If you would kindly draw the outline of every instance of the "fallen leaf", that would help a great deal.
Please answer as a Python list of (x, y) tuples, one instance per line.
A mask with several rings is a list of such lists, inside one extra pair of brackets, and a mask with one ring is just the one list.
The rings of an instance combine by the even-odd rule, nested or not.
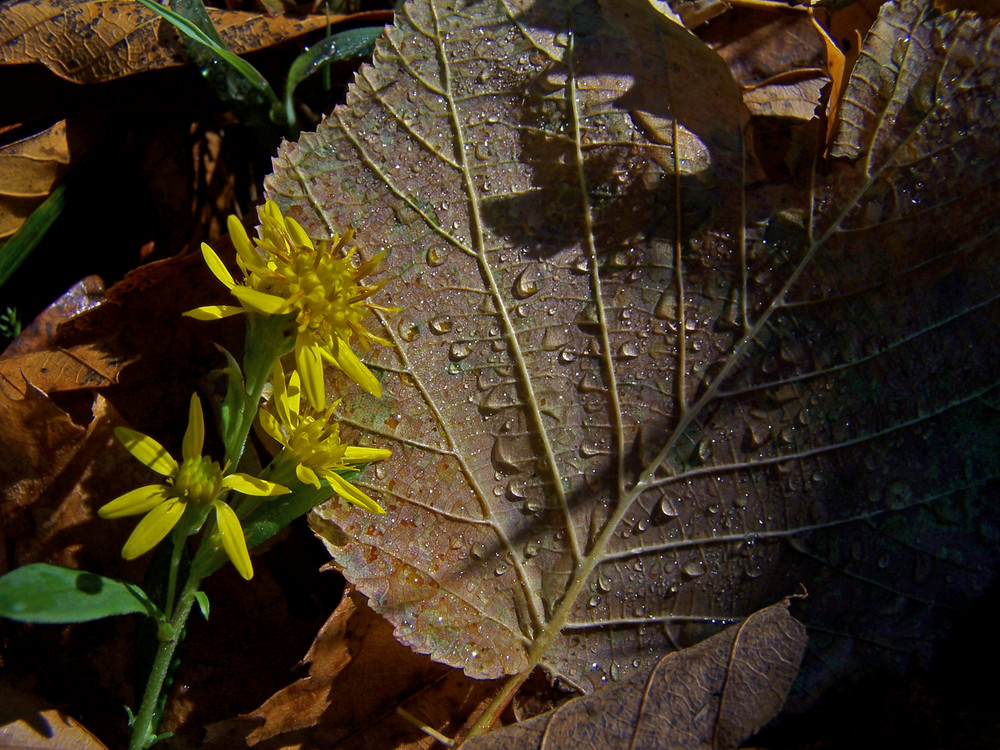
[(692, 647), (664, 656), (644, 679), (613, 685), (592, 695), (576, 698), (551, 712), (472, 740), (463, 746), (471, 750), (529, 750), (533, 748), (568, 750), (581, 747), (646, 749), (693, 748), (717, 750), (735, 748), (779, 713), (795, 678), (806, 647), (805, 628), (789, 614), (787, 600), (754, 613), (742, 623), (731, 627)]
[[(129, 0), (20, 0), (6, 5), (0, 15), (0, 64), (41, 63), (57, 75), (77, 83), (91, 83), (110, 80), (135, 73), (186, 63), (188, 59), (177, 33), (156, 14)], [(327, 27), (326, 15), (314, 15), (298, 18), (208, 8), (209, 15), (227, 45), (239, 55), (290, 40), (309, 32)], [(330, 16), (330, 22), (335, 24), (345, 16)]]
[(387, 515), (373, 517), (331, 502), (318, 510), (334, 560), (406, 644), (477, 677), (523, 676), (537, 666), (586, 693), (629, 676), (794, 590), (800, 581), (816, 591), (802, 606), (802, 619), (817, 629), (803, 683), (807, 691), (870, 664), (904, 666), (914, 651), (925, 654), (950, 614), (987, 589), (997, 560), (1000, 323), (996, 162), (1000, 161), (995, 96), (1000, 48), (991, 41), (996, 28), (971, 14), (935, 15), (917, 1), (886, 4), (847, 89), (833, 169), (813, 163), (803, 184), (748, 179), (740, 92), (722, 58), (644, 4), (462, 3), (420, 0), (407, 3), (346, 96), (316, 132), (280, 149), (266, 192), (318, 239), (351, 225), (364, 256), (386, 249), (381, 302), (404, 310), (382, 322), (393, 343), (368, 359), (383, 381), (383, 399), (343, 392), (343, 419), (356, 443), (391, 447), (394, 457), (366, 473), (360, 485), (382, 500)]
[(34, 697), (0, 684), (0, 746), (8, 750), (105, 750), (105, 746), (79, 723), (59, 710)]
[(14, 233), (68, 171), (71, 159), (65, 121), (60, 121), (48, 129), (6, 145), (0, 148), (0, 244)]
[(491, 683), (474, 680), (414, 653), (394, 640), (391, 626), (369, 609), (363, 597), (348, 593), (321, 630), (302, 663), (309, 665), (309, 674), (276, 694), (257, 709), (243, 716), (208, 727), (207, 747), (227, 748), (244, 742), (258, 748), (313, 747), (353, 747), (406, 748), (431, 747), (434, 741), (394, 711), (398, 705), (432, 725), (455, 733), (464, 719), (495, 689)]

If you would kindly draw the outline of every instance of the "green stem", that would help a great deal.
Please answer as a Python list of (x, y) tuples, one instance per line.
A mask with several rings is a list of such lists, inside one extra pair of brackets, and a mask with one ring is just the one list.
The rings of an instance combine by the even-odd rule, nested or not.
[(163, 688), (177, 645), (181, 639), (194, 602), (194, 595), (201, 580), (189, 577), (175, 615), (171, 620), (169, 634), (161, 638), (143, 696), (139, 712), (133, 722), (128, 749), (133, 750), (143, 750), (151, 745), (156, 739), (156, 730), (160, 717), (156, 714)]
[[(236, 405), (237, 416), (223, 437), (226, 450), (226, 459), (233, 468), (237, 467), (242, 456), (248, 435), (256, 415), (262, 393), (276, 361), (282, 356), (292, 350), (294, 343), (294, 335), (290, 335), (289, 327), (293, 322), (292, 316), (265, 315), (250, 313), (247, 320), (246, 349), (243, 368), (244, 380), (240, 394), (227, 394), (226, 401)], [(235, 381), (230, 380), (230, 389), (238, 387)]]

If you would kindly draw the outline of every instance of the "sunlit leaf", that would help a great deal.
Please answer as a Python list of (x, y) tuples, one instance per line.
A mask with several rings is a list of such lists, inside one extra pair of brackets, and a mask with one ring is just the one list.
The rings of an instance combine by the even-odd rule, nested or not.
[(996, 87), (999, 67), (994, 25), (970, 14), (936, 14), (925, 1), (886, 4), (847, 89), (835, 162), (827, 167), (805, 148), (788, 177), (768, 184), (744, 148), (745, 110), (730, 72), (715, 52), (642, 2), (452, 2), (420, 0), (406, 4), (340, 107), (313, 133), (281, 149), (266, 190), (317, 239), (352, 225), (362, 254), (388, 250), (382, 303), (405, 310), (384, 322), (395, 348), (380, 349), (367, 363), (382, 379), (384, 397), (344, 396), (352, 443), (389, 447), (394, 454), (357, 483), (388, 511), (380, 518), (332, 502), (321, 510), (324, 532), (338, 564), (409, 645), (480, 678), (522, 673), (538, 665), (585, 692), (649, 668), (663, 656), (807, 585), (801, 617), (815, 629), (814, 685), (874, 659), (902, 664), (929, 644), (943, 617), (986, 589), (997, 557), (1000, 341)]

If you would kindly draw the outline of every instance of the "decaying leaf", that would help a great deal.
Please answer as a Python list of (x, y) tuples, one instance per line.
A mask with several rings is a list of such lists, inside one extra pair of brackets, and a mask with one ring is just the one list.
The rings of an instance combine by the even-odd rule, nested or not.
[(334, 560), (411, 647), (481, 678), (523, 674), (538, 665), (584, 692), (631, 677), (681, 648), (808, 584), (801, 617), (817, 629), (807, 683), (814, 686), (874, 660), (899, 664), (926, 648), (945, 615), (985, 589), (997, 558), (1000, 336), (999, 185), (996, 24), (972, 14), (928, 12), (928, 0), (887, 3), (848, 86), (833, 165), (808, 168), (805, 181), (766, 183), (748, 179), (741, 94), (723, 61), (699, 41), (642, 3), (415, 1), (406, 4), (340, 107), (313, 133), (281, 149), (266, 190), (317, 239), (353, 225), (364, 255), (387, 249), (384, 301), (405, 311), (383, 323), (394, 344), (369, 359), (383, 377), (384, 399), (344, 393), (345, 412), (359, 442), (392, 447), (393, 458), (367, 473), (361, 485), (380, 496), (388, 512), (376, 518), (330, 503), (319, 511)]
[(14, 233), (37, 206), (43, 201), (69, 168), (71, 158), (65, 121), (61, 121), (45, 130), (0, 148), (0, 244)]
[[(5, 6), (0, 14), (0, 64), (42, 63), (58, 76), (79, 83), (91, 83), (110, 80), (134, 73), (185, 63), (189, 60), (175, 31), (156, 14), (129, 0), (19, 0)], [(227, 45), (238, 54), (254, 51), (326, 26), (327, 18), (323, 15), (294, 18), (211, 8), (207, 12)], [(341, 16), (330, 16), (333, 22), (340, 20)]]
[(740, 624), (731, 627), (688, 649), (665, 656), (644, 679), (616, 685), (592, 695), (577, 698), (551, 712), (468, 742), (468, 750), (528, 750), (535, 748), (566, 750), (582, 747), (644, 749), (692, 748), (719, 750), (737, 747), (778, 713), (785, 701), (806, 648), (805, 628), (789, 615), (786, 601), (756, 612)]
[(0, 685), (0, 743), (8, 750), (106, 750), (106, 746), (75, 720), (37, 698)]
[(228, 748), (246, 743), (269, 748), (298, 746), (404, 748), (430, 747), (434, 742), (393, 710), (398, 704), (430, 725), (454, 733), (466, 716), (494, 690), (492, 684), (470, 680), (459, 671), (449, 669), (412, 652), (393, 640), (391, 626), (368, 608), (362, 596), (348, 594), (320, 631), (303, 662), (309, 665), (309, 674), (272, 696), (264, 705), (242, 717), (208, 727), (206, 747)]

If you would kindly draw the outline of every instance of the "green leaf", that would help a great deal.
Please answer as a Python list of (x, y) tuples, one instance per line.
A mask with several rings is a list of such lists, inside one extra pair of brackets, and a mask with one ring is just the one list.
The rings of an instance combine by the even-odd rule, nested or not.
[(277, 139), (273, 115), (280, 112), (280, 105), (272, 87), (259, 71), (227, 48), (212, 23), (201, 0), (174, 0), (172, 4), (180, 12), (176, 12), (152, 0), (138, 0), (144, 7), (155, 12), (170, 23), (180, 32), (188, 53), (200, 68), (222, 102), (233, 108), (234, 112), (243, 123), (253, 130), (262, 144), (270, 148)]
[(265, 191), (315, 239), (352, 225), (360, 254), (387, 251), (379, 303), (405, 310), (380, 322), (395, 346), (376, 350), (367, 365), (384, 373), (382, 400), (346, 391), (342, 403), (346, 442), (394, 450), (358, 483), (388, 511), (381, 517), (327, 503), (315, 516), (338, 565), (410, 647), (481, 678), (528, 674), (536, 665), (585, 692), (630, 676), (806, 584), (801, 618), (813, 629), (805, 683), (816, 687), (870, 664), (905, 667), (914, 651), (927, 654), (943, 623), (989, 586), (1000, 555), (1000, 189), (995, 26), (972, 13), (939, 13), (929, 0), (884, 3), (849, 83), (832, 165), (806, 146), (789, 151), (790, 169), (769, 181), (749, 151), (742, 94), (718, 54), (642, 1), (415, 0), (406, 4), (340, 106), (314, 132), (281, 147)]
[(340, 32), (330, 35), (310, 47), (295, 59), (289, 69), (286, 80), (285, 95), (285, 104), (288, 120), (294, 123), (294, 109), (293, 98), (295, 90), (300, 83), (313, 74), (325, 68), (331, 63), (370, 55), (374, 49), (375, 41), (382, 33), (382, 27), (363, 27)]
[(42, 240), (50, 228), (65, 208), (70, 181), (69, 175), (63, 182), (56, 187), (42, 203), (35, 209), (21, 226), (0, 248), (0, 288), (4, 285), (11, 276), (30, 255)]
[(210, 605), (209, 599), (206, 593), (202, 591), (197, 591), (194, 596), (203, 617), (206, 621), (209, 619)]
[(43, 563), (35, 563), (13, 570), (0, 578), (0, 617), (25, 622), (58, 624), (88, 621), (116, 615), (144, 614), (156, 619), (162, 619), (162, 613), (138, 586), (92, 573)]

